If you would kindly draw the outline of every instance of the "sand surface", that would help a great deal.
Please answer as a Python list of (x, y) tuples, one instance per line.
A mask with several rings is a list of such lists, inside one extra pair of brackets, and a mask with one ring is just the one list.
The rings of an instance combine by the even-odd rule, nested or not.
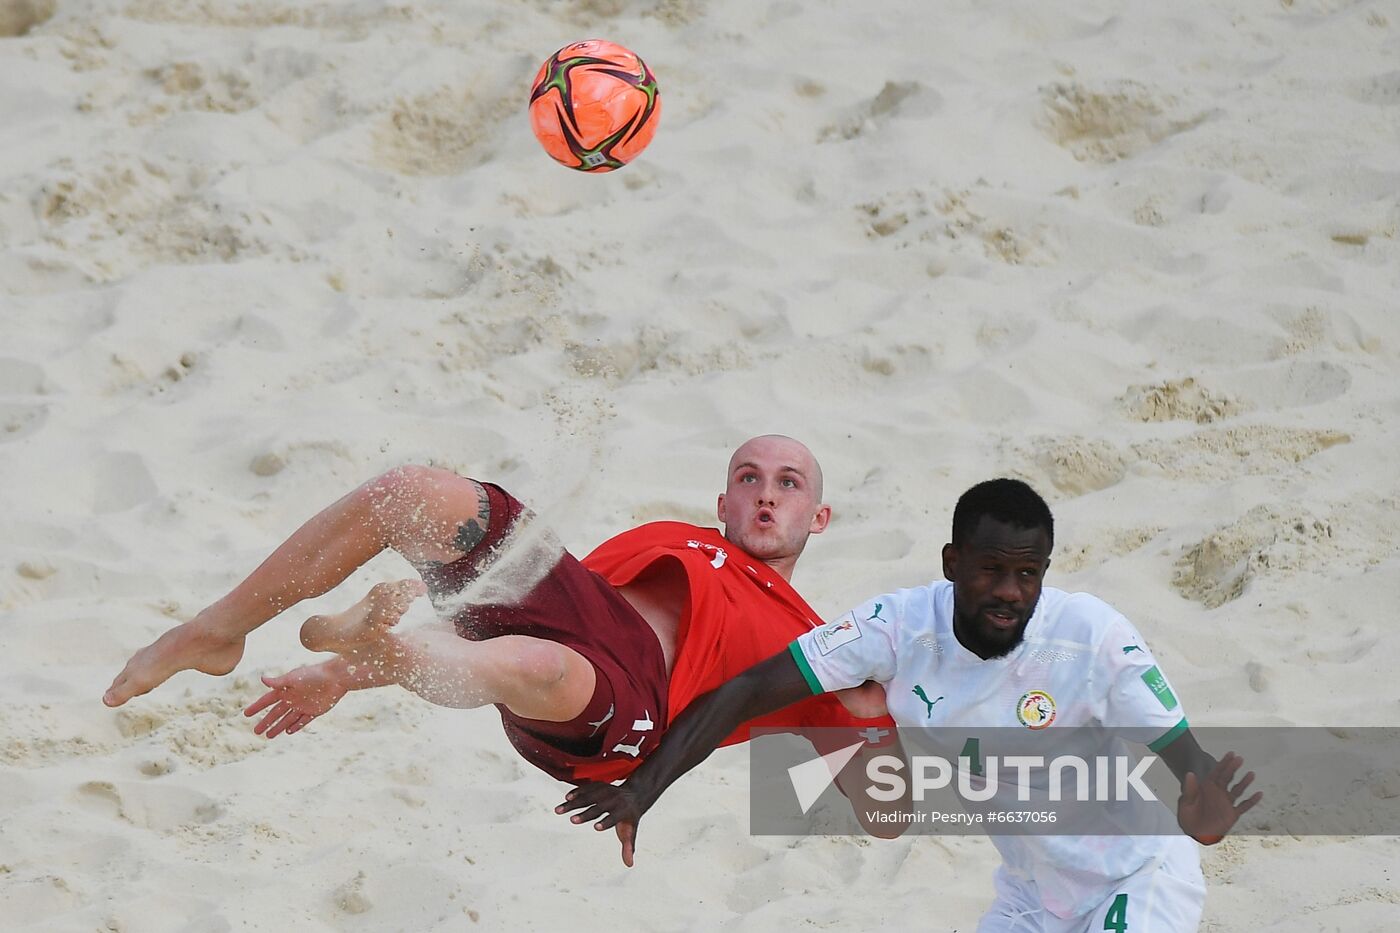
[[(1048, 4), (702, 0), (348, 0), (0, 0), (0, 916), (6, 929), (51, 931), (972, 929), (991, 898), (996, 851), (983, 839), (750, 838), (745, 753), (722, 752), (675, 789), (643, 826), (639, 867), (624, 871), (612, 843), (550, 814), (561, 788), (514, 757), (491, 711), (441, 711), (395, 689), (356, 694), (302, 735), (265, 743), (239, 714), (264, 674), (306, 661), (295, 628), (310, 611), (343, 607), (406, 567), (389, 555), (258, 633), (238, 673), (222, 680), (187, 674), (115, 713), (98, 698), (129, 653), (225, 592), (315, 509), (390, 465), (422, 461), (496, 480), (535, 506), (578, 554), (630, 524), (665, 517), (710, 524), (729, 449), (751, 434), (777, 430), (807, 440), (825, 465), (833, 528), (810, 545), (794, 583), (828, 616), (880, 590), (931, 580), (957, 493), (992, 474), (1026, 477), (1050, 498), (1061, 529), (1050, 583), (1110, 599), (1142, 629), (1198, 724), (1400, 725), (1400, 555), (1400, 247), (1400, 8), (1391, 0)], [(1251, 838), (1206, 851), (1208, 931), (1400, 929), (1400, 839)], [(555, 47), (596, 34), (635, 48), (659, 75), (665, 111), (653, 146), (620, 174), (589, 178), (553, 165), (531, 137), (523, 107), (535, 67)]]

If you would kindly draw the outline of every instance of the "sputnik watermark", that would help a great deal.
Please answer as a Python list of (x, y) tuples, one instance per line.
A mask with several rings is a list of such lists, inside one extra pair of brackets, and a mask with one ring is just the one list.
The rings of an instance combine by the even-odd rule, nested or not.
[[(1126, 755), (1098, 756), (1090, 760), (1079, 756), (1062, 755), (1048, 761), (1044, 756), (1016, 755), (1001, 757), (991, 756), (975, 761), (968, 757), (958, 757), (955, 764), (940, 756), (916, 755), (908, 763), (909, 778), (904, 777), (905, 762), (897, 756), (881, 755), (873, 758), (867, 763), (866, 776), (873, 783), (868, 792), (871, 798), (884, 802), (900, 800), (909, 792), (915, 802), (922, 802), (928, 793), (952, 787), (956, 773), (956, 791), (962, 799), (975, 802), (992, 800), (1001, 794), (1004, 783), (998, 779), (1003, 767), (1016, 773), (1008, 785), (1015, 789), (1017, 801), (1028, 802), (1032, 796), (1031, 774), (1038, 769), (1048, 769), (1048, 789), (1036, 799), (1057, 803), (1067, 800), (1109, 802), (1145, 802), (1159, 799), (1143, 781), (1145, 773), (1157, 759), (1150, 756), (1135, 761)], [(1067, 770), (1073, 775), (1069, 794), (1065, 794)]]
[[(908, 761), (897, 755), (875, 755), (865, 762), (866, 796), (878, 802), (893, 802), (905, 799), (923, 803), (930, 793), (953, 788), (963, 801), (984, 802), (999, 798), (1003, 792), (1002, 769), (1012, 774), (1005, 787), (1014, 790), (1016, 801), (1029, 802), (1032, 796), (1032, 774), (1043, 770), (1047, 777), (1045, 789), (1035, 795), (1038, 800), (1057, 803), (1067, 800), (1107, 802), (1155, 802), (1159, 799), (1142, 779), (1157, 759), (1153, 755), (1135, 760), (1127, 755), (1097, 756), (1091, 759), (1074, 755), (1061, 755), (1047, 761), (1045, 756), (1023, 755), (948, 758), (934, 755), (912, 755)], [(862, 749), (866, 743), (858, 742), (787, 769), (802, 812), (805, 816), (835, 778)], [(917, 813), (871, 814), (872, 821), (883, 822), (907, 816), (906, 822), (924, 822), (939, 815), (937, 810)], [(973, 814), (946, 814), (955, 822), (967, 822)]]
[[(958, 835), (1154, 836), (1180, 833), (1176, 812), (1185, 787), (1180, 753), (1171, 750), (1187, 727), (1064, 727), (1058, 722), (1045, 729), (952, 727), (844, 729), (754, 730), (750, 748), (750, 830), (757, 835), (860, 835), (878, 823), (917, 834)], [(1191, 727), (1190, 733), (1209, 756), (1234, 752), (1256, 776), (1253, 786), (1265, 792), (1265, 802), (1249, 811), (1231, 831), (1234, 836), (1400, 836), (1400, 727), (1332, 727)]]

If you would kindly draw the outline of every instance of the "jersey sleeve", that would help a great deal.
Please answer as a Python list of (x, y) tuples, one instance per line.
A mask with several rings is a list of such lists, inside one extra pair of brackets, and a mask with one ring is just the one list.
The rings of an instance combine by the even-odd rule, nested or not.
[(870, 600), (835, 620), (806, 632), (790, 644), (789, 649), (813, 693), (820, 694), (857, 686), (869, 680), (885, 683), (894, 678), (896, 662), (894, 599), (890, 595)]
[(1096, 666), (1096, 674), (1108, 688), (1101, 719), (1105, 726), (1129, 730), (1153, 751), (1158, 751), (1187, 730), (1188, 722), (1179, 697), (1134, 626), (1120, 615), (1110, 627), (1101, 645)]

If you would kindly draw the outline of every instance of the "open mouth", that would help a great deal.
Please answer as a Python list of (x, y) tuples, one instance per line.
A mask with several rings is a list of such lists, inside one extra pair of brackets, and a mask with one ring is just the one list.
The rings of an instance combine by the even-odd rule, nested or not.
[(1007, 630), (1014, 629), (1020, 622), (1020, 615), (1007, 609), (985, 609), (981, 615), (995, 628), (999, 630)]
[(776, 518), (772, 510), (765, 507), (758, 510), (755, 521), (762, 527), (767, 527), (775, 524)]

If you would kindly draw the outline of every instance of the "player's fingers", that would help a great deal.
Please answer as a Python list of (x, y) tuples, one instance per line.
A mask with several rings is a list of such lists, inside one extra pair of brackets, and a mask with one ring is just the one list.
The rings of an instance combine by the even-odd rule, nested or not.
[(1247, 812), (1260, 802), (1263, 795), (1261, 791), (1255, 793), (1243, 803), (1236, 807), (1236, 813), (1237, 817), (1242, 815)]
[(245, 708), (244, 714), (247, 718), (255, 715), (277, 700), (278, 696), (278, 690), (269, 690), (268, 692), (251, 703)]
[(274, 725), (267, 731), (267, 738), (273, 738), (283, 733), (293, 723), (300, 717), (300, 711), (289, 707), (288, 709)]
[(592, 821), (599, 818), (610, 810), (608, 807), (602, 804), (594, 803), (581, 812), (570, 817), (571, 822), (575, 824), (580, 824)]
[(1197, 796), (1199, 788), (1198, 781), (1195, 772), (1188, 772), (1185, 777), (1182, 787), (1182, 801), (1188, 803), (1193, 803)]
[(284, 730), (287, 717), (292, 714), (287, 709), (281, 709), (277, 714), (276, 718), (270, 723), (264, 734), (265, 738), (270, 739), (274, 738)]
[(304, 719), (305, 715), (300, 709), (295, 709), (290, 712), (279, 725), (279, 734), (285, 733)]
[(593, 801), (591, 794), (585, 792), (587, 788), (579, 787), (566, 794), (565, 800), (554, 809), (556, 813), (563, 814), (578, 810), (591, 805)]
[(1229, 795), (1232, 802), (1237, 801), (1242, 794), (1253, 782), (1255, 775), (1253, 771), (1249, 772), (1229, 790)]
[(1232, 751), (1226, 754), (1218, 763), (1211, 776), (1212, 780), (1223, 786), (1228, 787), (1234, 775), (1242, 763), (1243, 759)]
[(296, 688), (305, 668), (294, 669), (277, 676), (262, 675), (261, 679), (265, 686), (280, 692)]
[(558, 814), (564, 814), (580, 808), (585, 804), (578, 794), (578, 788), (567, 793), (564, 800), (553, 809)]
[(637, 824), (633, 823), (620, 823), (616, 828), (617, 835), (621, 843), (622, 849), (622, 858), (626, 867), (630, 868), (634, 865)]
[(560, 812), (567, 812), (601, 804), (606, 808), (617, 799), (617, 790), (613, 785), (599, 782), (582, 785), (567, 793), (565, 802), (561, 806)]
[(254, 730), (255, 734), (262, 735), (285, 713), (288, 706), (285, 700), (278, 699), (271, 709), (255, 727)]

